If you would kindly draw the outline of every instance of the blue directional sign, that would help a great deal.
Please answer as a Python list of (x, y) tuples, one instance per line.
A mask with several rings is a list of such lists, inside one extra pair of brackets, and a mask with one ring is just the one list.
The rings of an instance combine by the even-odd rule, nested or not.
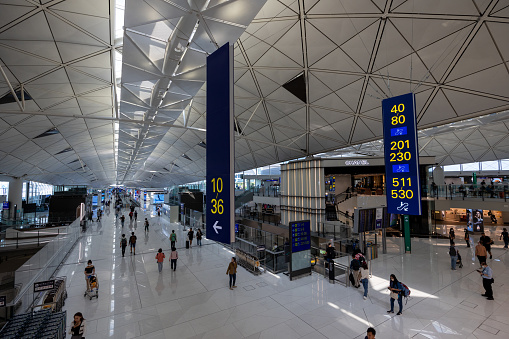
[(382, 101), (384, 146), (386, 177), (386, 190), (388, 213), (396, 214), (417, 215), (421, 215), (421, 200), (419, 170), (419, 156), (417, 138), (417, 133), (415, 111), (415, 95), (411, 93), (386, 99)]
[(234, 213), (234, 139), (233, 92), (233, 47), (227, 43), (216, 51), (207, 57), (206, 135), (206, 216), (207, 238), (216, 241), (228, 244), (235, 240)]
[(301, 251), (308, 250), (311, 248), (310, 227), (310, 223), (309, 219), (304, 221), (300, 221), (290, 222), (290, 226), (292, 245), (292, 253), (300, 252)]

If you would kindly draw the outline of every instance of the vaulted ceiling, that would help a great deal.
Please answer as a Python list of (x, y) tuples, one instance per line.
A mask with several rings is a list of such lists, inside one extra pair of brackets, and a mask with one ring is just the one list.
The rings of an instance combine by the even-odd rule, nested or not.
[[(243, 170), (331, 150), (347, 151), (378, 147), (382, 134), (380, 100), (412, 91), (416, 93), (419, 143), (424, 155), (435, 155), (442, 164), (509, 158), (506, 118), (503, 112), (509, 110), (509, 2), (505, 0), (272, 0), (263, 1), (253, 0), (127, 0), (126, 5), (120, 104), (117, 112), (112, 66), (115, 43), (112, 33), (114, 4), (97, 0), (12, 1), (0, 0), (0, 64), (16, 91), (22, 86), (29, 97), (22, 113), (13, 96), (0, 101), (0, 172), (51, 183), (123, 184), (159, 187), (202, 179), (205, 174), (205, 97), (204, 60), (219, 44), (235, 39), (235, 61), (236, 171)], [(178, 33), (189, 43), (178, 67), (169, 73), (164, 70), (164, 59), (169, 37)], [(154, 102), (153, 89), (163, 78), (168, 81), (163, 101)], [(191, 35), (179, 26), (179, 19), (197, 17)], [(306, 81), (292, 93), (284, 85), (300, 75)], [(7, 82), (0, 76), (1, 97), (10, 92)], [(36, 138), (53, 127), (59, 132)], [(489, 114), (496, 114), (488, 120), (476, 120)]]

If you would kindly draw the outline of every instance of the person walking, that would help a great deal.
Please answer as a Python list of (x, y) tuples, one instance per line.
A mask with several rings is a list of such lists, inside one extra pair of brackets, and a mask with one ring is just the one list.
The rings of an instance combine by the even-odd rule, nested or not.
[(201, 230), (201, 229), (198, 228), (197, 232), (196, 233), (197, 244), (200, 246), (202, 246), (202, 238), (203, 234)]
[(470, 238), (468, 229), (464, 229), (465, 233), (464, 239), (468, 248), (470, 248)]
[(145, 218), (144, 227), (145, 225), (145, 232), (148, 232), (149, 230), (149, 222), (147, 218)]
[(175, 231), (176, 230), (172, 230), (172, 233), (171, 233), (169, 238), (171, 243), (171, 248), (172, 248), (176, 247), (177, 237)]
[(129, 212), (130, 222), (131, 224), (133, 220), (133, 212), (131, 212), (133, 211)]
[(170, 256), (171, 268), (174, 272), (176, 269), (177, 265), (178, 253), (175, 247), (172, 247), (171, 250)]
[(121, 227), (124, 227), (125, 220), (125, 216), (123, 214), (120, 218), (121, 223)]
[(122, 239), (121, 237), (120, 245), (122, 252), (122, 257), (126, 256), (125, 255), (125, 253), (128, 241), (127, 240), (124, 233), (123, 235), (122, 233)]
[(485, 293), (481, 295), (488, 298), (488, 300), (494, 300), (493, 295), (492, 285), (494, 282), (492, 269), (488, 266), (486, 262), (484, 262), (480, 265), (482, 266), (482, 270), (477, 270), (480, 274), (483, 279), (483, 286), (485, 290)]
[(455, 246), (455, 244), (453, 240), (449, 249), (449, 253), (451, 260), (451, 270), (456, 270), (456, 264), (458, 257), (458, 252)]
[(475, 254), (477, 257), (482, 268), (482, 263), (486, 261), (487, 252), (485, 247), (482, 243), (480, 240), (475, 248)]
[(236, 281), (237, 265), (236, 258), (234, 257), (232, 257), (227, 269), (226, 274), (229, 275), (229, 287), (231, 291), (232, 289), (238, 287), (235, 285)]
[(367, 329), (367, 336), (366, 334), (365, 339), (375, 339), (376, 331), (374, 328), (371, 327)]
[(355, 288), (359, 288), (360, 286), (360, 272), (359, 272), (361, 265), (359, 260), (354, 257), (351, 262), (350, 267), (350, 268), (352, 271), (353, 276), (354, 280), (354, 286)]
[(69, 333), (70, 335), (71, 333), (71, 339), (80, 339), (84, 338), (85, 332), (85, 320), (81, 312), (76, 312), (78, 313), (75, 313), (73, 322), (71, 323), (71, 327)]
[(503, 231), (500, 236), (500, 240), (502, 240), (503, 238), (504, 244), (504, 249), (508, 249), (509, 241), (509, 234), (506, 228), (503, 228)]
[(368, 291), (368, 286), (369, 272), (367, 263), (364, 261), (360, 269), (360, 281), (362, 284), (364, 289), (364, 293), (363, 298), (365, 300), (367, 299)]
[(449, 234), (450, 246), (452, 246), (454, 242), (455, 238), (455, 233), (453, 228), (450, 228)]
[(402, 313), (403, 308), (402, 297), (402, 291), (403, 287), (394, 274), (390, 274), (390, 285), (388, 288), (390, 291), (390, 301), (391, 309), (386, 313), (394, 313), (394, 300), (398, 299), (399, 310), (397, 314), (397, 315), (401, 315)]
[(163, 249), (159, 248), (158, 252), (155, 257), (155, 258), (157, 261), (159, 274), (160, 273), (162, 272), (163, 264), (165, 256), (163, 252), (162, 254), (162, 250)]
[(490, 255), (490, 259), (492, 259), (491, 246), (493, 244), (493, 240), (488, 236), (487, 237), (483, 231), (481, 238), (480, 239), (482, 243), (486, 249), (486, 250)]
[(88, 260), (87, 265), (85, 268), (84, 273), (86, 281), (87, 291), (90, 291), (89, 280), (91, 277), (91, 276), (95, 275), (95, 266), (93, 265), (91, 260)]
[(129, 240), (130, 248), (130, 253), (132, 254), (134, 249), (134, 255), (136, 254), (135, 251), (136, 244), (137, 238), (134, 233), (133, 231), (131, 236)]
[(134, 214), (134, 220), (136, 224), (137, 220), (138, 213), (135, 209)]
[(188, 233), (189, 244), (191, 248), (192, 247), (192, 243), (194, 236), (194, 232), (192, 228), (191, 227)]

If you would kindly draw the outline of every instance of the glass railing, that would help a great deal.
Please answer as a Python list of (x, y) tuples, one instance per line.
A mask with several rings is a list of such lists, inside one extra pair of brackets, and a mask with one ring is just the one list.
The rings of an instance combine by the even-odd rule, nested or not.
[(507, 185), (499, 185), (466, 184), (462, 185), (430, 185), (424, 186), (422, 196), (426, 196), (431, 198), (440, 199), (463, 200), (470, 200), (472, 199), (477, 200), (494, 199), (507, 201), (507, 196), (509, 193), (509, 189)]
[(259, 186), (255, 187), (251, 187), (247, 190), (252, 191), (254, 195), (258, 196), (275, 197), (279, 197), (280, 193), (280, 186)]
[(22, 313), (27, 311), (35, 300), (39, 297), (39, 293), (34, 293), (33, 286), (34, 282), (50, 280), (64, 259), (81, 235), (81, 230), (79, 220), (75, 220), (73, 223), (60, 230), (59, 234), (50, 241), (38, 252), (20, 267), (15, 273), (15, 284), (21, 286), (18, 294), (8, 306), (14, 308), (16, 313)]

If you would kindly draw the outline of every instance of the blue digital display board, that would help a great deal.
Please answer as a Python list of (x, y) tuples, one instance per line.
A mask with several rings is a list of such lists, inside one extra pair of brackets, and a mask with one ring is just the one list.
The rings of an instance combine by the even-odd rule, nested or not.
[(386, 99), (382, 101), (384, 142), (384, 150), (386, 177), (386, 192), (388, 213), (396, 214), (417, 215), (421, 215), (421, 200), (419, 170), (419, 156), (417, 138), (417, 132), (415, 112), (415, 95), (411, 93)]
[(235, 239), (234, 214), (234, 165), (233, 84), (233, 47), (227, 43), (207, 57), (207, 61), (206, 134), (206, 215), (207, 238), (222, 243), (229, 244)]
[(310, 223), (309, 219), (304, 221), (300, 221), (290, 222), (291, 237), (292, 243), (292, 253), (300, 252), (301, 251), (308, 250), (311, 248), (310, 227)]

